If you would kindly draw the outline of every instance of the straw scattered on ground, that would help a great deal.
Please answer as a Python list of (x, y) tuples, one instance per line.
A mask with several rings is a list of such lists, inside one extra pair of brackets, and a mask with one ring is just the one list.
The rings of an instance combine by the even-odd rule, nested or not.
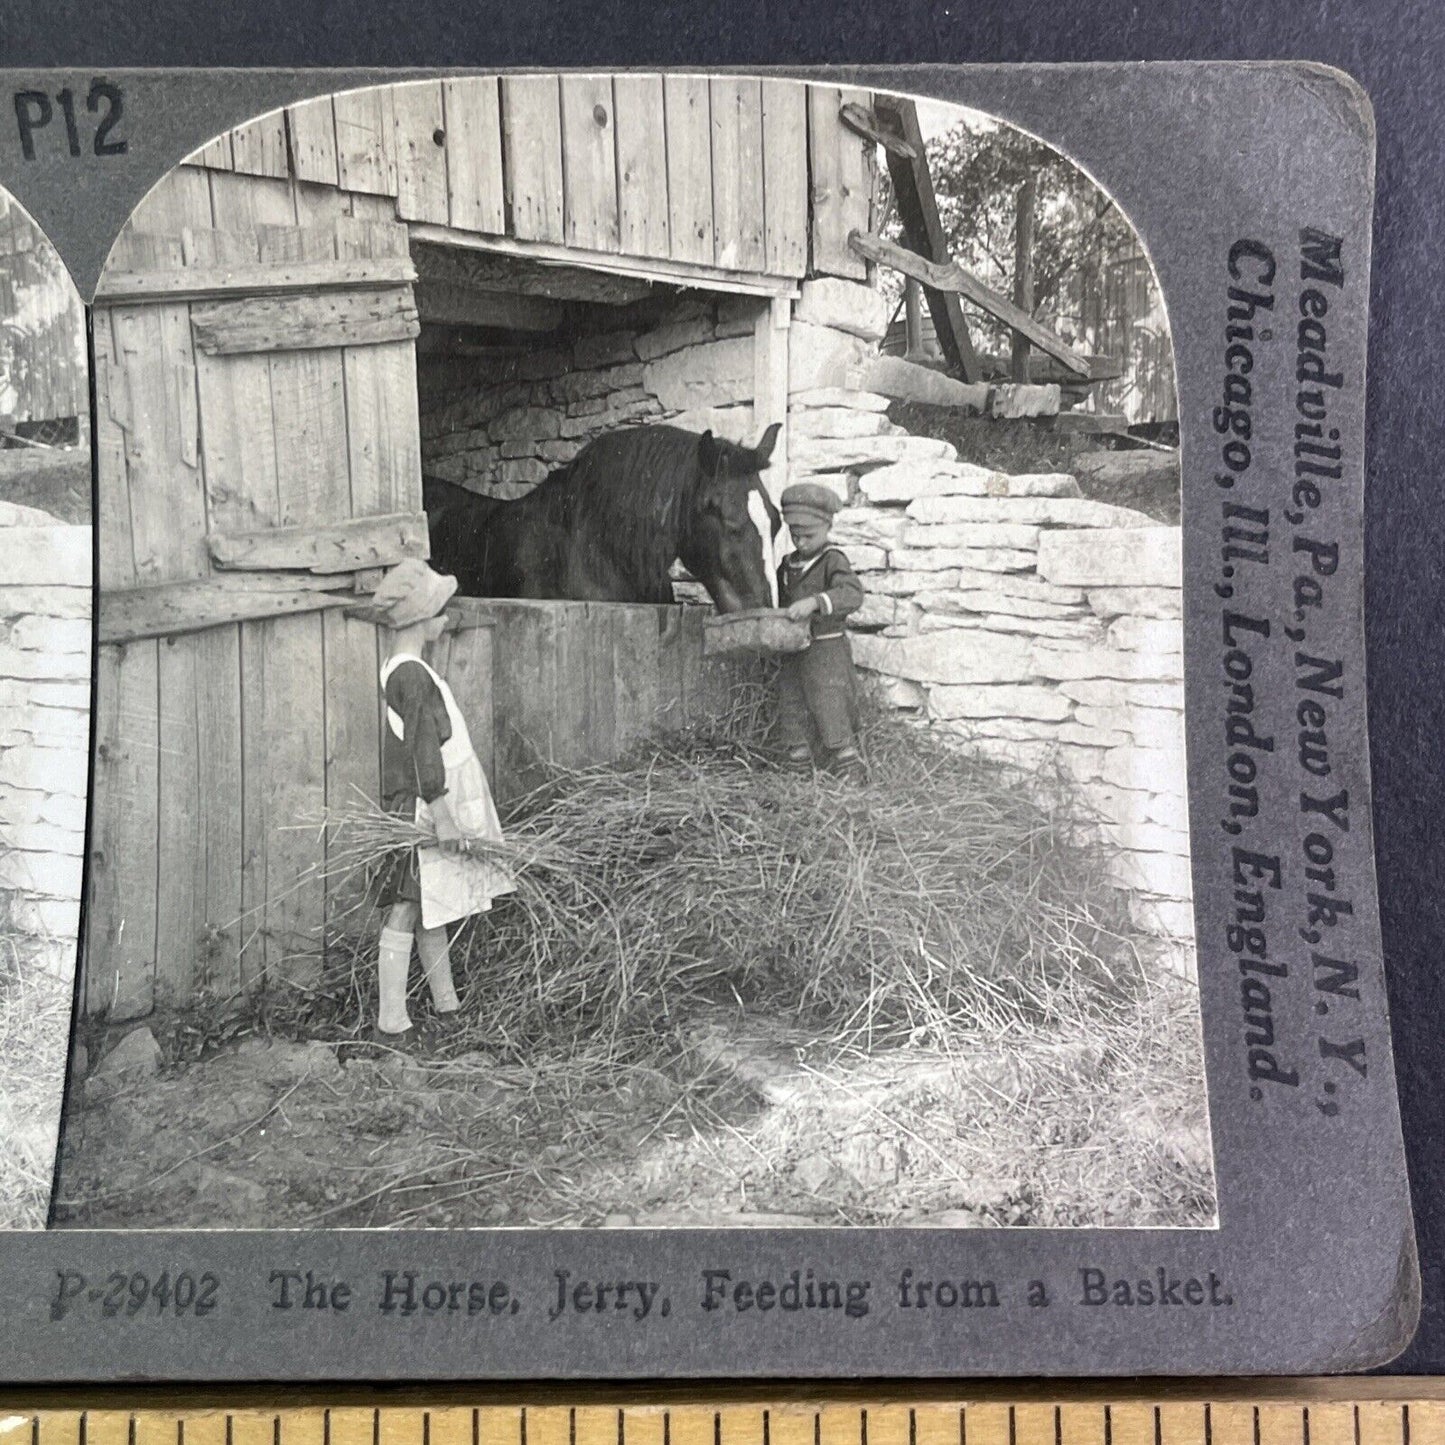
[(25, 967), (12, 940), (0, 933), (0, 1138), (6, 1146), (0, 1150), (0, 1230), (44, 1228), (49, 1204), (71, 1014), (71, 986), (43, 971)]
[[(407, 1057), (372, 1046), (377, 914), (365, 904), (336, 919), (320, 985), (264, 999), (205, 1000), (159, 1029), (168, 1066), (141, 1092), (86, 1109), (68, 1130), (60, 1214), (63, 1223), (410, 1226), (660, 1224), (1190, 1225), (1214, 1217), (1195, 989), (1161, 974), (1106, 874), (1107, 856), (1081, 831), (1077, 803), (1064, 779), (1028, 778), (957, 752), (895, 717), (873, 717), (867, 730), (868, 782), (782, 773), (766, 754), (767, 691), (741, 689), (730, 714), (706, 731), (650, 742), (611, 766), (557, 773), (511, 810), (498, 860), (517, 875), (518, 890), (458, 933), (453, 950), (463, 1010), (433, 1047)], [(411, 825), (364, 804), (333, 809), (329, 894), (361, 898), (362, 875), (419, 838)], [(148, 1132), (144, 1180), (128, 1163)], [(413, 1017), (429, 1020), (416, 975)]]

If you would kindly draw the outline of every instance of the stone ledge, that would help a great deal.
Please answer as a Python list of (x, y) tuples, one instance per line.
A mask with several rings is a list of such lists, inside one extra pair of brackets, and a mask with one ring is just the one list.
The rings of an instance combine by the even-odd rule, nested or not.
[(793, 309), (793, 321), (841, 331), (869, 342), (877, 342), (886, 334), (891, 310), (887, 298), (875, 288), (838, 278), (824, 276), (805, 281)]
[(0, 855), (0, 888), (16, 889), (53, 898), (78, 900), (81, 892), (83, 869), (81, 857), (39, 852), (32, 853), (15, 850)]
[(1109, 586), (1182, 587), (1182, 551), (1179, 527), (1145, 526), (1124, 529), (1076, 530), (1048, 530), (1040, 539), (1038, 567), (1039, 575), (1054, 583), (1083, 587)]
[(23, 547), (15, 546), (9, 549), (0, 570), (0, 585), (70, 585), (90, 587), (92, 575), (92, 532), (89, 526), (36, 526), (25, 529)]
[(1157, 524), (1145, 514), (1107, 503), (1069, 497), (1021, 496), (923, 496), (909, 505), (907, 515), (923, 523), (1020, 523), (1044, 527), (1088, 530), (1106, 528), (1156, 528)]

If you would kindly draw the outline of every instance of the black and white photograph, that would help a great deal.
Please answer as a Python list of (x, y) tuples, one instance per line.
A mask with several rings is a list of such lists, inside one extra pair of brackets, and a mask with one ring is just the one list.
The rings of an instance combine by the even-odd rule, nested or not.
[(87, 928), (52, 1224), (58, 1228), (1214, 1226), (1216, 1214), (1194, 957), (1184, 749), (1178, 418), (1165, 299), (1130, 218), (1070, 159), (1011, 125), (956, 106), (796, 81), (619, 74), (448, 78), (351, 90), (295, 104), (220, 135), (152, 188), (112, 247), (92, 311), (99, 602)]
[(0, 191), (0, 595), (0, 1139), (0, 1229), (40, 1229), (48, 1216), (70, 1036), (85, 825), (89, 734), (92, 552), (88, 377), (84, 317), (80, 298), (59, 255), (21, 207)]

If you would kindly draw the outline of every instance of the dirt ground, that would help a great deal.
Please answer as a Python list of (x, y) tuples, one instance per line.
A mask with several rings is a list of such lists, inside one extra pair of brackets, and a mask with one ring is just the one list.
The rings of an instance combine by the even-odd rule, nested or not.
[[(154, 1076), (92, 1077), (67, 1120), (56, 1222), (59, 1227), (392, 1227), (916, 1224), (942, 1226), (1208, 1224), (1213, 1216), (1209, 1136), (1198, 1081), (1185, 1081), (1168, 1098), (1138, 1086), (1126, 1041), (1039, 1033), (1031, 1039), (934, 1038), (874, 1055), (825, 1059), (787, 1028), (721, 1012), (693, 1023), (675, 1074), (589, 1065), (588, 1059), (500, 1063), (477, 1050), (450, 1060), (418, 1058), (360, 1046), (247, 1037), (204, 1061), (160, 1066)], [(1191, 997), (1182, 987), (1151, 1005), (1171, 1015), (1141, 1022), (1145, 1028), (1198, 1028)]]

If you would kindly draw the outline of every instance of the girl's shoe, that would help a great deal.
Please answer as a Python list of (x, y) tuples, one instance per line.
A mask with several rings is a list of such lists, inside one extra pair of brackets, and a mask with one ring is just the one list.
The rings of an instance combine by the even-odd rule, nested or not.
[(388, 1032), (375, 1026), (371, 1029), (369, 1041), (378, 1046), (402, 1052), (408, 1051), (416, 1041), (418, 1029), (414, 1026), (401, 1032)]

